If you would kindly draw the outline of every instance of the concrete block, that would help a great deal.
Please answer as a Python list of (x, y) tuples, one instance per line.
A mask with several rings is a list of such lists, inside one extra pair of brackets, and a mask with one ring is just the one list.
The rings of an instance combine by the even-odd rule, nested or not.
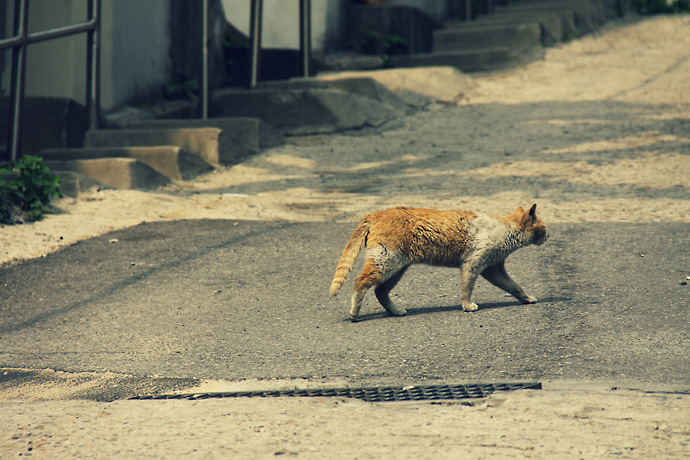
[(153, 189), (169, 183), (170, 179), (138, 160), (131, 158), (98, 158), (94, 159), (70, 160), (47, 160), (43, 163), (53, 171), (72, 171), (80, 173), (106, 185), (121, 189)]
[(262, 88), (276, 90), (286, 90), (315, 89), (337, 91), (358, 95), (372, 99), (386, 105), (403, 116), (411, 112), (410, 106), (403, 100), (376, 79), (365, 76), (353, 75), (347, 78), (300, 78), (279, 82), (266, 82), (261, 85)]
[(470, 92), (474, 84), (472, 78), (463, 74), (453, 67), (421, 67), (419, 68), (398, 68), (362, 71), (357, 71), (326, 73), (316, 76), (320, 80), (339, 80), (353, 78), (367, 78), (375, 80), (411, 106), (418, 107), (424, 106), (432, 101), (453, 102)]
[(241, 89), (225, 89), (214, 92), (212, 105), (214, 113), (219, 116), (239, 116), (260, 118), (276, 128), (292, 134), (302, 134), (318, 132), (326, 132), (380, 125), (401, 116), (400, 111), (378, 100), (361, 95), (333, 89), (311, 88), (292, 89), (260, 87), (250, 91)]
[(257, 118), (241, 117), (233, 118), (185, 119), (172, 119), (140, 120), (129, 124), (128, 127), (134, 129), (160, 129), (164, 130), (186, 128), (216, 128), (221, 131), (218, 136), (218, 163), (225, 165), (237, 164), (243, 160), (260, 152), (262, 148), (282, 143), (282, 139), (276, 139), (271, 126)]
[(560, 42), (566, 37), (580, 34), (576, 26), (575, 13), (571, 10), (563, 9), (565, 10), (526, 12), (509, 10), (499, 13), (483, 17), (472, 23), (473, 27), (480, 27), (487, 24), (493, 25), (498, 24), (529, 22), (535, 22), (539, 24), (541, 32), (541, 46), (553, 46)]
[(517, 49), (541, 46), (541, 31), (539, 22), (522, 22), (499, 24), (473, 24), (436, 31), (434, 35), (434, 52), (481, 50), (496, 48), (513, 48)]
[(105, 185), (81, 173), (73, 171), (61, 170), (52, 172), (60, 178), (60, 191), (65, 196), (75, 198), (81, 193), (91, 188), (100, 187), (106, 187)]
[(220, 145), (221, 130), (217, 128), (182, 128), (152, 129), (95, 130), (86, 132), (84, 148), (137, 147), (176, 146), (198, 156), (208, 163), (214, 165), (220, 164), (220, 152), (224, 146)]
[(572, 11), (575, 16), (576, 26), (581, 33), (588, 33), (595, 30), (606, 22), (608, 17), (607, 8), (604, 2), (599, 0), (586, 1), (576, 0), (555, 1), (553, 0), (527, 0), (511, 4), (509, 12), (513, 13), (534, 14), (540, 14), (545, 12), (564, 11)]
[[(213, 170), (212, 166), (196, 155), (190, 153), (176, 146), (159, 146), (155, 147), (111, 147), (76, 149), (46, 149), (39, 153), (46, 160), (63, 160), (76, 161), (96, 159), (115, 159), (120, 158), (137, 160), (151, 168), (161, 175), (173, 180), (188, 180), (201, 174)], [(84, 172), (94, 179), (109, 185), (110, 183)], [(71, 168), (67, 170), (75, 170)]]
[(463, 72), (490, 72), (518, 66), (543, 57), (543, 47), (519, 49), (498, 48), (485, 50), (465, 51), (453, 51), (402, 56), (393, 60), (394, 67), (418, 67), (441, 66), (452, 66)]

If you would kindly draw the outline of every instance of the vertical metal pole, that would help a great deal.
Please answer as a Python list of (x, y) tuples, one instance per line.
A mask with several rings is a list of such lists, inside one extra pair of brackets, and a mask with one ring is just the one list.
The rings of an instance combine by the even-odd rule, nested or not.
[(471, 0), (464, 0), (464, 15), (465, 21), (471, 21), (472, 17), (472, 15)]
[(87, 32), (87, 47), (86, 92), (87, 130), (95, 130), (99, 128), (100, 114), (100, 30), (101, 0), (89, 0), (87, 8), (87, 20), (95, 19), (95, 28)]
[(303, 77), (308, 77), (310, 73), (311, 45), (311, 0), (300, 0), (300, 49), (301, 71)]
[(22, 103), (24, 92), (26, 61), (27, 14), (28, 6), (27, 0), (19, 0), (15, 2), (13, 34), (21, 38), (22, 43), (12, 49), (11, 68), (10, 113), (9, 117), (8, 148), (10, 155), (10, 160), (15, 160), (19, 157), (21, 150), (21, 133)]
[(250, 34), (251, 47), (250, 54), (250, 72), (249, 89), (254, 88), (257, 84), (259, 68), (259, 56), (261, 44), (262, 22), (262, 18), (263, 0), (251, 0)]
[(201, 38), (202, 42), (202, 53), (201, 76), (201, 118), (205, 120), (208, 118), (209, 108), (209, 79), (208, 56), (208, 26), (209, 4), (209, 0), (202, 0), (202, 34)]

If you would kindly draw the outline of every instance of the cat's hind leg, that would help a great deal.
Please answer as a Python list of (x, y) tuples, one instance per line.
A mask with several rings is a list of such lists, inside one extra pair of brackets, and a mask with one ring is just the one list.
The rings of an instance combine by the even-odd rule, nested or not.
[(357, 319), (365, 293), (373, 286), (380, 284), (381, 280), (380, 275), (380, 271), (375, 262), (370, 258), (366, 260), (362, 273), (356, 278), (354, 285), (354, 292), (352, 298), (352, 303), (349, 317), (353, 322)]
[(389, 294), (391, 291), (397, 284), (400, 280), (408, 267), (406, 266), (395, 273), (382, 283), (375, 287), (375, 294), (379, 302), (389, 314), (396, 316), (403, 316), (408, 312), (403, 308), (399, 307), (390, 299)]
[(501, 262), (485, 269), (481, 274), (486, 279), (492, 284), (517, 298), (520, 301), (527, 304), (536, 303), (537, 299), (529, 295), (510, 277), (505, 268), (505, 262)]

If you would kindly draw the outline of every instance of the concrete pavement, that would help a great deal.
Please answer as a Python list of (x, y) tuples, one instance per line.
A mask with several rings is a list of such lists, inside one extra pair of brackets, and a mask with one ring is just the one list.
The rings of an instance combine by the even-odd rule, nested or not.
[(687, 223), (551, 225), (548, 245), (520, 250), (509, 259), (508, 270), (540, 303), (524, 306), (481, 280), (475, 295), (481, 309), (476, 313), (464, 313), (459, 306), (459, 273), (452, 269), (413, 267), (393, 293), (410, 313), (404, 318), (387, 317), (371, 296), (367, 297), (360, 324), (346, 321), (352, 280), (335, 300), (327, 295), (335, 265), (354, 224), (203, 220), (148, 223), (82, 242), (63, 251), (3, 269), (0, 363), (11, 367), (50, 368), (71, 371), (109, 371), (136, 375), (240, 380), (254, 378), (345, 378), (353, 384), (386, 383), (416, 383), (429, 380), (483, 381), (538, 380), (630, 380), (690, 386), (688, 286), (684, 284), (689, 253)]

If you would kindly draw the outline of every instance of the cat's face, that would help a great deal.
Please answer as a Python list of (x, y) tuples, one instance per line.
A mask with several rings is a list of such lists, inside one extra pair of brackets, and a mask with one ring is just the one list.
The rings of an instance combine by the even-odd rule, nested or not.
[(546, 226), (542, 220), (536, 215), (536, 204), (534, 204), (527, 213), (519, 207), (516, 213), (521, 211), (524, 213), (521, 219), (521, 225), (526, 232), (531, 235), (531, 244), (542, 245), (548, 240), (549, 236)]
[(538, 219), (536, 224), (532, 228), (532, 238), (533, 244), (542, 245), (548, 240), (549, 236), (548, 232), (545, 225), (541, 219)]

